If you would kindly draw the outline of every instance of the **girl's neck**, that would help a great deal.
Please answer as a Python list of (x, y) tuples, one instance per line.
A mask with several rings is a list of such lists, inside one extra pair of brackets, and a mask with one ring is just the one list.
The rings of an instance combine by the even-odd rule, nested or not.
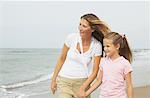
[(110, 57), (109, 57), (112, 61), (120, 57), (121, 56), (117, 53), (115, 54)]

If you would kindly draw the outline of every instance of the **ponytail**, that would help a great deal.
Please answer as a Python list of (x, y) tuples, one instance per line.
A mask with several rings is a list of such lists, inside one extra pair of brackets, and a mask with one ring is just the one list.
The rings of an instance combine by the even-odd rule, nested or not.
[(119, 33), (113, 32), (111, 32), (104, 37), (105, 38), (112, 40), (114, 45), (115, 45), (119, 44), (120, 46), (118, 53), (119, 51), (119, 55), (123, 56), (125, 58), (130, 62), (132, 62), (132, 53), (128, 43), (127, 39), (125, 35), (121, 36)]
[(123, 56), (128, 60), (130, 61), (128, 62), (132, 62), (132, 53), (127, 40), (126, 36), (125, 36), (121, 39), (123, 39), (119, 49), (119, 54)]

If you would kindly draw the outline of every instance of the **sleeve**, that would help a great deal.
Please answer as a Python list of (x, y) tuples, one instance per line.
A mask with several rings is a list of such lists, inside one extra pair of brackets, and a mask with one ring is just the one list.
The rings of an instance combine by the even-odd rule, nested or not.
[(72, 43), (72, 40), (74, 36), (74, 34), (70, 34), (66, 37), (65, 41), (65, 45), (68, 47), (71, 47)]
[(126, 61), (124, 68), (124, 73), (125, 75), (128, 74), (128, 73), (133, 71), (131, 64), (130, 65), (129, 61)]
[(102, 46), (100, 42), (97, 42), (94, 47), (94, 56), (98, 56), (102, 55)]

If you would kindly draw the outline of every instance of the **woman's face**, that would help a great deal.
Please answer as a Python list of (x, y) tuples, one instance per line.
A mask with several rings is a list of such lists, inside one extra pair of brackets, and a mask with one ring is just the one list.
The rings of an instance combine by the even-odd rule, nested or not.
[(91, 37), (92, 33), (94, 30), (92, 29), (91, 28), (88, 21), (82, 18), (80, 21), (79, 27), (78, 27), (80, 32), (80, 36), (83, 38), (87, 37)]

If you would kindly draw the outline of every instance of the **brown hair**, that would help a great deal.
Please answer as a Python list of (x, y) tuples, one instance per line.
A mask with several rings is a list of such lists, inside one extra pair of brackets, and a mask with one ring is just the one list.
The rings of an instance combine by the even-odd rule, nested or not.
[(128, 43), (127, 39), (125, 35), (120, 35), (119, 33), (115, 32), (111, 32), (104, 37), (104, 38), (112, 40), (114, 45), (115, 45), (119, 44), (120, 46), (119, 51), (119, 55), (123, 56), (124, 57), (128, 60), (129, 60), (130, 63), (132, 60), (132, 53)]
[[(93, 33), (92, 31), (92, 36), (96, 39), (101, 42), (102, 46), (102, 52), (104, 50), (103, 45), (103, 40), (104, 36), (110, 32), (110, 30), (107, 25), (96, 16), (97, 15), (91, 14), (86, 14), (82, 16), (81, 15), (81, 19), (84, 19), (88, 21), (90, 26), (94, 31)], [(103, 55), (103, 52), (102, 53)]]

